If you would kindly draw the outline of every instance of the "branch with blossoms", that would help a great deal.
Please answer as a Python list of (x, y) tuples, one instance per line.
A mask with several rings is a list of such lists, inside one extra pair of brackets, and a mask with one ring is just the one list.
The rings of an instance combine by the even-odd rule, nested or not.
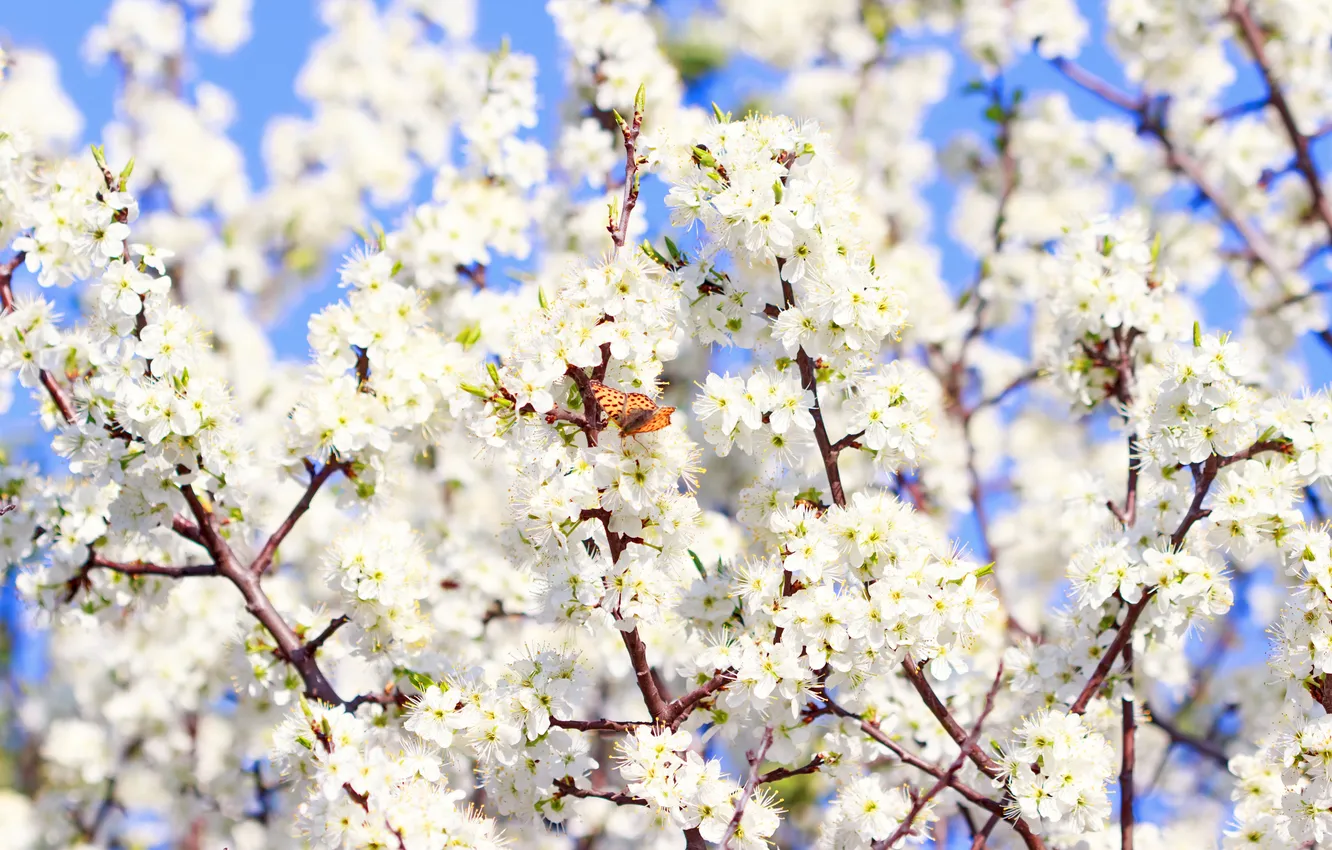
[[(183, 847), (281, 844), (290, 829), (328, 847), (493, 847), (499, 839), (579, 845), (677, 832), (689, 849), (763, 850), (775, 843), (885, 848), (904, 843), (1147, 846), (1161, 837), (1303, 847), (1324, 838), (1332, 687), (1332, 531), (1318, 526), (1332, 463), (1332, 400), (1302, 392), (1292, 339), (1318, 325), (1324, 284), (1304, 279), (1332, 238), (1316, 147), (1332, 118), (1318, 98), (1326, 35), (1283, 6), (1229, 0), (1209, 12), (1112, 7), (1100, 28), (1134, 88), (1121, 91), (1076, 63), (1087, 29), (1072, 0), (939, 17), (984, 73), (976, 83), (989, 137), (936, 149), (928, 108), (948, 95), (952, 68), (877, 4), (817, 4), (776, 16), (734, 2), (703, 10), (700, 27), (669, 27), (660, 4), (563, 0), (548, 9), (568, 67), (554, 145), (538, 142), (538, 63), (516, 51), (468, 46), (467, 18), (401, 0), (333, 5), (300, 79), (309, 114), (277, 122), (265, 136), (268, 185), (250, 185), (243, 153), (224, 133), (233, 104), (193, 73), (190, 49), (244, 39), (244, 3), (114, 3), (87, 48), (119, 63), (126, 92), (109, 135), (137, 169), (59, 154), (60, 98), (29, 94), (36, 74), (3, 75), (0, 101), (45, 106), (0, 115), (0, 359), (37, 404), (63, 471), (46, 475), (0, 458), (0, 545), (25, 601), (50, 611), (54, 702), (35, 712), (32, 811), (69, 810), (84, 842), (126, 842), (138, 807)], [(309, 364), (282, 363), (267, 351), (252, 306), (277, 304), (371, 213), (403, 205), (402, 217), (349, 252), (337, 275), (343, 293), (308, 321)], [(717, 69), (721, 52), (757, 58), (789, 84), (761, 101), (804, 118), (698, 110), (689, 84)], [(1267, 687), (1218, 698), (1249, 654), (1235, 597), (1276, 588)], [(1129, 119), (1083, 120), (1060, 94), (1015, 90), (1010, 68), (1033, 50)], [(978, 257), (969, 281), (946, 281), (927, 215), (936, 165), (963, 178), (948, 231)], [(1215, 304), (1199, 293), (1225, 270), (1254, 307), (1233, 334), (1206, 332)], [(1227, 105), (1222, 84), (1237, 56), (1262, 78), (1260, 96)], [(1171, 824), (1139, 823), (1142, 806), (1168, 790), (1182, 801)], [(189, 776), (181, 794), (133, 795), (133, 776)], [(79, 324), (66, 324), (43, 294), (78, 285)], [(1198, 654), (1191, 637), (1216, 622), (1224, 633)], [(170, 242), (180, 256), (131, 241), (132, 234)], [(144, 729), (171, 730), (121, 757)]]
[[(80, 590), (88, 586), (88, 573), (97, 568), (133, 577), (155, 576), (169, 578), (220, 576), (229, 580), (246, 601), (247, 610), (267, 629), (277, 643), (279, 656), (299, 671), (308, 696), (334, 704), (344, 704), (315, 660), (315, 653), (326, 638), (305, 644), (274, 606), (260, 585), (260, 578), (270, 566), (278, 547), (307, 510), (319, 489), (336, 472), (351, 473), (350, 463), (334, 461), (317, 470), (307, 459), (306, 468), (312, 478), (305, 494), (251, 562), (243, 565), (219, 531), (220, 521), (188, 484), (179, 487), (194, 522), (176, 516), (172, 528), (184, 538), (208, 551), (213, 563), (206, 565), (158, 565), (144, 562), (120, 563), (90, 552), (82, 569), (68, 584), (67, 601), (72, 601)], [(132, 161), (117, 178), (109, 169), (99, 149), (93, 151), (105, 183), (103, 201), (118, 207), (111, 219), (120, 228), (106, 233), (121, 243), (115, 255), (129, 258), (128, 222), (130, 204), (123, 192), (132, 167)], [(40, 371), (40, 380), (68, 427), (79, 427), (80, 421), (68, 393), (46, 369)], [(11, 278), (25, 256), (19, 253), (0, 270), (0, 302), (7, 314), (15, 310)], [(139, 312), (134, 331), (136, 337), (144, 328), (144, 312)], [(128, 441), (129, 435), (110, 427), (110, 433)]]

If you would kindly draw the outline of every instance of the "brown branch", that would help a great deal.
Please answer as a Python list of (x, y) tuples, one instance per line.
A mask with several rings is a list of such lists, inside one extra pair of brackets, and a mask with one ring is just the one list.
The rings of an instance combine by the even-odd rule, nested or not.
[(1135, 97), (1117, 89), (1095, 75), (1066, 59), (1054, 59), (1052, 65), (1076, 84), (1106, 101), (1137, 116), (1141, 130), (1156, 138), (1162, 145), (1172, 169), (1185, 175), (1238, 233), (1252, 256), (1278, 278), (1282, 277), (1286, 265), (1278, 260), (1266, 236), (1252, 225), (1206, 178), (1199, 163), (1186, 153), (1180, 151), (1169, 137), (1160, 117), (1150, 114), (1151, 101), (1142, 96)]
[[(1124, 621), (1115, 637), (1101, 658), (1088, 681), (1070, 708), (1071, 713), (1082, 714), (1108, 676), (1110, 670), (1129, 642), (1136, 623), (1155, 593), (1155, 587), (1144, 591), (1140, 599), (1129, 606)], [(1170, 539), (1171, 550), (1179, 550), (1188, 532), (1196, 522), (1209, 515), (1210, 511), (1202, 508), (1202, 504), (1218, 471), (1226, 459), (1213, 455), (1202, 463), (1192, 465), (1194, 477), (1194, 495), (1189, 509)], [(1266, 444), (1257, 443), (1240, 455), (1250, 455)]]
[(351, 621), (347, 615), (341, 615), (332, 620), (315, 638), (307, 642), (302, 649), (303, 653), (313, 656), (342, 626)]
[[(49, 371), (42, 369), (39, 373), (39, 380), (66, 423), (72, 423), (76, 420), (73, 405), (69, 395)], [(15, 305), (12, 289), (12, 276), (25, 259), (25, 253), (19, 252), (3, 265), (0, 265), (0, 315), (13, 312)]]
[(908, 654), (902, 661), (902, 668), (907, 677), (927, 707), (966, 756), (972, 760), (980, 770), (992, 779), (1001, 779), (1004, 771), (995, 761), (987, 756), (972, 740), (969, 744), (969, 736), (952, 715), (932, 687), (915, 661)]
[(1234, 20), (1241, 36), (1267, 86), (1269, 102), (1276, 110), (1295, 153), (1295, 168), (1301, 174), (1311, 195), (1314, 210), (1323, 223), (1332, 239), (1332, 210), (1312, 156), (1310, 137), (1300, 130), (1290, 105), (1279, 82), (1275, 77), (1265, 51), (1265, 36), (1253, 17), (1248, 3), (1243, 0), (1231, 0), (1228, 16)]
[[(930, 763), (908, 751), (890, 738), (875, 724), (846, 710), (831, 699), (827, 699), (826, 711), (855, 721), (864, 733), (893, 753), (903, 763), (916, 768), (936, 778), (942, 778), (945, 773), (944, 769)], [(1000, 818), (1005, 818), (1005, 807), (1003, 803), (990, 798), (953, 776), (948, 785), (966, 800)], [(1014, 820), (1008, 821), (1021, 838), (1028, 850), (1044, 850), (1044, 844), (1022, 817), (1016, 815)]]
[(1104, 683), (1112, 666), (1124, 650), (1131, 637), (1133, 629), (1146, 606), (1154, 596), (1154, 589), (1145, 591), (1138, 601), (1129, 606), (1126, 616), (1115, 637), (1101, 658), (1088, 681), (1070, 708), (1071, 714), (1082, 714), (1093, 697)]
[(646, 648), (637, 629), (626, 632), (620, 632), (624, 644), (628, 652), (635, 675), (636, 682), (651, 716), (656, 721), (667, 722), (668, 707), (659, 689), (646, 655)]
[(1012, 381), (995, 395), (978, 401), (975, 405), (964, 413), (964, 419), (968, 421), (981, 409), (1000, 404), (1013, 393), (1028, 384), (1044, 375), (1043, 370), (1037, 369), (1025, 373)]
[(172, 527), (176, 534), (203, 547), (204, 545), (203, 539), (198, 527), (188, 519), (177, 514), (173, 519)]
[(262, 576), (271, 566), (278, 548), (301, 518), (309, 509), (316, 494), (326, 481), (337, 471), (346, 471), (350, 468), (347, 463), (330, 461), (316, 472), (312, 472), (312, 477), (303, 495), (283, 522), (268, 539), (250, 566), (250, 570), (257, 576)]
[(1213, 741), (1194, 735), (1183, 730), (1171, 719), (1155, 711), (1150, 704), (1146, 708), (1149, 723), (1167, 733), (1173, 743), (1183, 744), (1222, 767), (1228, 767), (1229, 759), (1221, 745)]
[[(1119, 778), (1120, 796), (1120, 818), (1121, 850), (1134, 850), (1134, 808), (1135, 792), (1134, 781), (1136, 738), (1136, 704), (1131, 693), (1121, 700), (1122, 722), (1121, 767)], [(1131, 644), (1124, 650), (1128, 686), (1132, 691), (1133, 655)]]
[(619, 733), (631, 733), (637, 728), (653, 725), (651, 721), (621, 721), (602, 719), (581, 721), (577, 720), (565, 720), (551, 716), (550, 721), (550, 726), (578, 731), (589, 731)]
[(996, 676), (986, 696), (983, 708), (976, 720), (970, 733), (960, 746), (958, 755), (936, 782), (926, 793), (917, 797), (907, 815), (888, 839), (874, 842), (874, 850), (886, 850), (895, 846), (897, 842), (911, 834), (916, 819), (933, 798), (946, 787), (952, 784), (953, 778), (961, 768), (977, 745), (985, 720), (994, 708), (994, 702), (1003, 674), (1003, 665), (1000, 663)]
[(838, 455), (843, 451), (847, 449), (857, 449), (862, 446), (859, 442), (860, 438), (864, 436), (864, 430), (846, 435), (831, 446), (831, 450), (834, 455)]
[(557, 421), (561, 421), (568, 422), (575, 425), (585, 432), (590, 428), (587, 417), (557, 406), (549, 411), (545, 414), (545, 421), (549, 424), (553, 424)]
[(666, 708), (665, 720), (673, 730), (678, 728), (681, 722), (688, 717), (699, 703), (716, 692), (722, 690), (735, 680), (736, 671), (732, 669), (716, 673), (709, 681), (690, 692), (671, 702)]
[(397, 688), (395, 683), (390, 683), (381, 691), (361, 694), (346, 703), (347, 711), (354, 714), (360, 706), (368, 704), (377, 705), (386, 707), (392, 705), (403, 707), (407, 706), (410, 701), (409, 697)]
[(1000, 818), (999, 813), (992, 813), (990, 817), (980, 831), (976, 833), (971, 846), (971, 850), (983, 850), (986, 846), (988, 838), (997, 824)]
[(630, 217), (637, 202), (640, 185), (639, 167), (642, 163), (636, 149), (644, 114), (644, 89), (641, 86), (635, 99), (635, 109), (631, 120), (627, 123), (616, 116), (622, 134), (626, 156), (624, 175), (624, 194), (618, 221), (612, 220), (607, 227), (617, 251), (625, 245)]
[(1137, 112), (1144, 108), (1146, 103), (1145, 98), (1133, 96), (1116, 88), (1104, 80), (1068, 59), (1060, 57), (1051, 61), (1052, 65), (1077, 85), (1107, 102), (1126, 111)]
[(565, 796), (586, 799), (603, 799), (619, 805), (647, 806), (648, 802), (644, 799), (627, 793), (607, 790), (600, 790), (582, 789), (575, 786), (571, 780), (566, 777), (556, 780), (554, 784), (557, 790), (557, 796)]
[(729, 823), (720, 846), (721, 850), (731, 850), (731, 843), (740, 825), (748, 800), (753, 796), (761, 778), (760, 767), (773, 740), (773, 727), (769, 724), (764, 729), (759, 745), (755, 750), (747, 752), (746, 756), (750, 766), (748, 778), (740, 793), (733, 816)]
[[(567, 366), (566, 375), (571, 378), (577, 387), (583, 404), (585, 421), (586, 426), (584, 430), (589, 447), (595, 447), (598, 443), (599, 433), (605, 426), (595, 394), (592, 390), (591, 379), (583, 369), (575, 366)], [(608, 347), (602, 354), (609, 355)]]
[[(829, 484), (832, 503), (840, 507), (845, 507), (846, 500), (838, 465), (839, 450), (835, 450), (828, 436), (819, 401), (816, 368), (812, 359), (802, 346), (798, 350), (796, 359), (803, 389), (811, 393), (814, 402), (810, 410), (814, 423), (814, 434)], [(784, 301), (784, 309), (795, 306), (793, 286), (783, 279), (781, 283)], [(779, 277), (785, 261), (779, 257), (777, 262)]]
[(759, 777), (758, 785), (781, 781), (795, 776), (812, 774), (818, 772), (826, 761), (822, 754), (817, 754), (808, 762), (799, 768), (779, 768), (766, 772)]
[(216, 564), (176, 566), (166, 566), (138, 561), (125, 563), (113, 561), (97, 554), (91, 553), (86, 563), (87, 568), (100, 568), (130, 576), (144, 576), (153, 575), (174, 578), (201, 576), (215, 576), (219, 574)]
[(18, 252), (8, 261), (4, 265), (0, 265), (0, 311), (7, 313), (14, 311), (14, 303), (12, 291), (12, 276), (19, 266), (23, 264), (26, 256), (25, 252)]
[(278, 656), (294, 666), (305, 685), (305, 695), (332, 705), (344, 705), (313, 657), (303, 652), (301, 639), (276, 609), (261, 587), (259, 574), (237, 560), (229, 545), (218, 534), (215, 527), (216, 517), (204, 506), (190, 484), (180, 488), (196, 521), (203, 544), (213, 556), (219, 573), (234, 584), (245, 599), (247, 611), (267, 629), (276, 642)]

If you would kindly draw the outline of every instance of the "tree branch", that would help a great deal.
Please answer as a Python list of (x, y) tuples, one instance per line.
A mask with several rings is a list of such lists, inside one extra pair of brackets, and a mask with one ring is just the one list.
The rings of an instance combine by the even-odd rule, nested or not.
[(1172, 742), (1185, 745), (1223, 768), (1228, 768), (1229, 759), (1221, 745), (1212, 741), (1189, 733), (1180, 728), (1175, 721), (1157, 712), (1148, 703), (1146, 710), (1149, 722), (1164, 731), (1170, 738)]
[(558, 795), (586, 799), (603, 799), (619, 805), (648, 806), (647, 800), (627, 793), (607, 790), (600, 790), (582, 789), (575, 786), (571, 780), (566, 777), (555, 781), (555, 785)]
[(822, 754), (816, 754), (809, 762), (798, 768), (778, 768), (767, 772), (759, 777), (758, 785), (781, 781), (796, 776), (817, 773), (826, 761)]
[[(1136, 705), (1132, 693), (1121, 700), (1122, 720), (1121, 767), (1119, 778), (1121, 850), (1134, 850), (1134, 814), (1135, 792), (1134, 781), (1136, 738)], [(1131, 644), (1124, 651), (1129, 686), (1131, 692), (1132, 688), (1133, 653)]]
[(311, 480), (302, 496), (286, 518), (268, 539), (250, 566), (251, 571), (260, 577), (270, 568), (278, 548), (301, 518), (309, 509), (316, 494), (326, 481), (336, 472), (349, 470), (349, 465), (344, 462), (328, 462), (316, 472), (312, 472)]
[(86, 563), (87, 568), (100, 568), (134, 577), (154, 575), (172, 578), (219, 575), (217, 564), (175, 566), (165, 566), (139, 561), (125, 563), (113, 561), (95, 553), (91, 553)]
[(550, 726), (578, 731), (589, 731), (619, 733), (630, 733), (639, 728), (653, 725), (651, 721), (621, 721), (602, 719), (581, 721), (577, 720), (566, 720), (550, 716)]
[(1235, 22), (1240, 34), (1268, 88), (1268, 101), (1276, 110), (1295, 153), (1295, 167), (1302, 177), (1310, 193), (1314, 210), (1332, 238), (1332, 210), (1312, 156), (1310, 137), (1300, 130), (1290, 105), (1279, 82), (1275, 77), (1265, 51), (1265, 36), (1253, 18), (1248, 2), (1244, 0), (1231, 0), (1228, 14)]
[(773, 739), (773, 727), (769, 724), (765, 728), (758, 747), (754, 750), (746, 753), (750, 768), (748, 778), (740, 793), (733, 816), (727, 828), (720, 846), (721, 850), (731, 850), (731, 843), (740, 825), (748, 801), (753, 795), (760, 782), (761, 776), (759, 770)]
[(985, 720), (993, 710), (995, 697), (1003, 674), (1003, 666), (1001, 662), (991, 687), (986, 696), (983, 708), (965, 741), (961, 743), (958, 755), (950, 765), (927, 792), (916, 799), (907, 815), (888, 839), (874, 843), (875, 850), (887, 850), (912, 833), (915, 820), (934, 797), (952, 783), (953, 778), (970, 756), (971, 752), (978, 749), (977, 744)]
[(972, 760), (980, 770), (992, 779), (1001, 779), (1004, 771), (994, 760), (985, 755), (973, 741), (969, 742), (969, 735), (958, 723), (924, 676), (923, 672), (908, 654), (903, 660), (902, 667), (907, 677), (927, 707), (966, 756)]

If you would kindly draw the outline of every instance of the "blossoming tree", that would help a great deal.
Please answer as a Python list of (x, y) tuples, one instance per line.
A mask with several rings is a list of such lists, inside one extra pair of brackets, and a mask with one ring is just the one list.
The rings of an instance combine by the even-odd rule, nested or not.
[[(199, 52), (231, 52), (249, 37), (249, 0), (113, 0), (85, 46), (122, 76), (115, 118), (91, 152), (76, 145), (82, 122), (43, 53), (9, 48), (0, 67), (0, 368), (49, 440), (49, 452), (0, 466), (0, 552), (32, 621), (47, 634), (48, 671), (5, 692), (14, 790), (0, 792), (0, 845), (7, 847), (357, 848), (874, 847), (1176, 848), (1332, 846), (1332, 542), (1321, 511), (1332, 469), (1332, 398), (1312, 389), (1307, 359), (1332, 350), (1325, 300), (1332, 213), (1317, 146), (1332, 125), (1332, 4), (1325, 0), (1111, 0), (1097, 23), (1127, 82), (1109, 82), (1077, 59), (1091, 29), (1072, 0), (717, 0), (686, 25), (644, 0), (549, 0), (569, 93), (550, 149), (535, 141), (537, 63), (516, 51), (476, 48), (468, 0), (321, 0), (323, 27), (296, 82), (309, 114), (273, 119), (264, 138), (265, 185), (250, 185), (227, 93), (197, 76)], [(274, 356), (265, 322), (327, 262), (339, 270), (344, 297), (308, 320), (308, 364)], [(691, 106), (686, 85), (728, 50), (767, 64), (773, 84), (755, 109)], [(989, 135), (926, 138), (924, 117), (947, 92), (955, 54), (978, 66), (968, 91)], [(946, 283), (922, 195), (938, 162), (957, 186), (949, 225), (974, 272)], [(1049, 90), (1023, 91), (1005, 78), (1021, 62), (1047, 70)]]

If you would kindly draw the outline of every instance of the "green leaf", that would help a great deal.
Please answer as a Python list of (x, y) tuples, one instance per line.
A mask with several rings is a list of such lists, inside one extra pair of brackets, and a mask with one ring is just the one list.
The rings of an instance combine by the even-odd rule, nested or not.
[(132, 156), (120, 173), (119, 178), (119, 188), (122, 192), (124, 190), (135, 166), (135, 160)]
[(644, 239), (640, 247), (644, 254), (658, 264), (667, 268), (672, 264), (652, 245), (648, 239)]
[(487, 371), (492, 381), (497, 387), (501, 385), (501, 381), (496, 364), (492, 362), (487, 362)]
[(687, 550), (700, 576), (706, 579), (707, 577), (707, 572), (699, 556), (692, 550)]
[(424, 691), (436, 684), (435, 680), (427, 674), (411, 670), (406, 670), (405, 675), (409, 682), (420, 691)]
[(663, 239), (672, 258), (677, 263), (681, 261), (682, 255), (678, 248), (669, 236), (663, 235)]
[(641, 83), (636, 93), (634, 103), (635, 113), (641, 118), (645, 110), (646, 104), (646, 88), (645, 83)]
[(1200, 323), (1195, 320), (1193, 327), (1193, 343), (1194, 347), (1202, 347), (1202, 333)]

